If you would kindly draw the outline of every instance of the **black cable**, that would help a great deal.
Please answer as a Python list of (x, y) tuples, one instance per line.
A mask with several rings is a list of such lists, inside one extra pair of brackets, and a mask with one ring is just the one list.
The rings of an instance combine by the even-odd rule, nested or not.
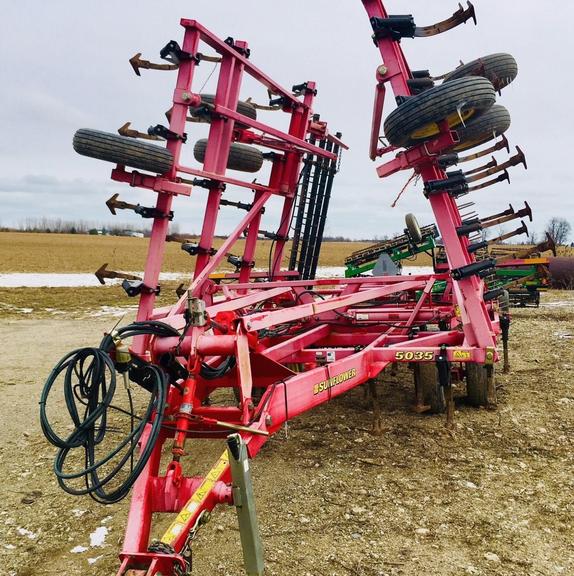
[(200, 373), (201, 377), (207, 380), (214, 380), (222, 377), (230, 370), (236, 365), (236, 360), (235, 356), (228, 356), (219, 366), (215, 367), (215, 368), (203, 362), (201, 364), (200, 369)]
[[(103, 503), (114, 503), (125, 497), (148, 461), (161, 430), (168, 386), (166, 373), (158, 366), (147, 362), (138, 366), (138, 375), (142, 387), (150, 392), (150, 399), (142, 417), (135, 416), (132, 394), (128, 389), (129, 412), (112, 404), (117, 388), (116, 368), (110, 353), (115, 350), (114, 338), (126, 338), (136, 336), (172, 337), (181, 335), (175, 328), (157, 321), (134, 322), (103, 338), (98, 348), (91, 347), (77, 349), (64, 356), (51, 372), (44, 386), (40, 402), (40, 419), (42, 430), (48, 441), (59, 448), (54, 464), (54, 470), (60, 485), (66, 492), (76, 495), (88, 494), (97, 501)], [(48, 418), (46, 408), (49, 396), (63, 375), (63, 395), (74, 429), (66, 438), (58, 436)], [(107, 425), (109, 410), (115, 410), (130, 416), (130, 430), (126, 437), (106, 455), (98, 459), (95, 450), (104, 440), (107, 432), (116, 432)], [(78, 450), (84, 450), (84, 468), (65, 473), (68, 458)], [(110, 483), (120, 472), (129, 460), (129, 472), (126, 478), (110, 489)], [(147, 441), (136, 458), (136, 452), (147, 424), (151, 425)], [(113, 461), (122, 451), (126, 451), (115, 465), (102, 476), (103, 467)], [(69, 481), (83, 479), (85, 488), (70, 487)]]

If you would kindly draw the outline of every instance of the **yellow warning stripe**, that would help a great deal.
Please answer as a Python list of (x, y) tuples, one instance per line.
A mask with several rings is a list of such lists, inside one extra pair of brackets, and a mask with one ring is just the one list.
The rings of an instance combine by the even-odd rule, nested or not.
[(227, 450), (225, 450), (219, 460), (206, 476), (200, 485), (179, 513), (177, 517), (162, 537), (161, 542), (168, 545), (173, 546), (177, 539), (185, 529), (189, 521), (195, 514), (209, 494), (226, 469), (229, 463), (229, 458)]

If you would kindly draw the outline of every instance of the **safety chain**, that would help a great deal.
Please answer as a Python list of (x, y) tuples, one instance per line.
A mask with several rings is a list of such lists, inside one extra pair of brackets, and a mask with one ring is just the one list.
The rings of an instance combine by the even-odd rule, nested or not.
[[(174, 572), (175, 576), (190, 576), (192, 569), (192, 553), (191, 544), (197, 533), (200, 527), (208, 522), (210, 518), (210, 511), (204, 510), (198, 517), (195, 523), (189, 532), (184, 545), (179, 555), (183, 560), (184, 566), (177, 562), (174, 565)], [(155, 541), (147, 548), (151, 552), (155, 552), (170, 555), (176, 555), (174, 548), (170, 545), (159, 541)]]

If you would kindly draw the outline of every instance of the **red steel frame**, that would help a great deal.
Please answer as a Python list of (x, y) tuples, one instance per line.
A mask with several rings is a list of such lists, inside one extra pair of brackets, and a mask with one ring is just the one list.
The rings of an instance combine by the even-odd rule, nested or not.
[[(286, 421), (377, 376), (391, 362), (434, 361), (445, 344), (448, 361), (488, 363), (497, 359), (495, 347), (498, 324), (496, 315), (483, 301), (484, 284), (474, 276), (455, 283), (448, 274), (340, 279), (294, 280), (280, 268), (296, 197), (302, 155), (309, 151), (321, 157), (335, 159), (334, 155), (305, 141), (312, 134), (321, 139), (331, 138), (325, 124), (311, 121), (315, 85), (310, 81), (301, 99), (256, 68), (245, 55), (246, 42), (229, 45), (194, 20), (183, 19), (183, 51), (196, 55), (201, 41), (222, 56), (203, 169), (191, 168), (180, 164), (181, 140), (169, 140), (166, 145), (176, 159), (172, 171), (160, 176), (146, 175), (117, 166), (111, 178), (157, 192), (157, 213), (169, 213), (175, 194), (190, 195), (192, 190), (180, 174), (211, 180), (195, 270), (187, 293), (173, 306), (154, 309), (155, 288), (158, 284), (169, 220), (158, 217), (153, 223), (144, 278), (145, 289), (141, 296), (136, 320), (160, 320), (182, 330), (186, 324), (184, 316), (188, 295), (205, 300), (208, 324), (188, 328), (183, 338), (136, 338), (131, 352), (153, 363), (164, 352), (174, 352), (191, 376), (169, 390), (164, 429), (145, 468), (134, 487), (118, 575), (134, 569), (141, 574), (179, 574), (187, 568), (183, 554), (189, 534), (205, 510), (210, 511), (219, 503), (232, 503), (229, 466), (225, 454), (204, 478), (184, 476), (180, 463), (187, 438), (224, 438), (233, 426), (244, 426), (242, 433), (251, 458)], [(387, 81), (396, 95), (408, 95), (409, 68), (399, 43), (388, 38), (376, 41), (387, 70), (378, 69), (371, 149), (373, 159), (385, 152), (376, 148)], [(287, 133), (236, 112), (242, 81), (247, 73), (275, 95), (284, 98), (283, 112), (291, 114)], [(233, 141), (255, 144), (277, 151), (267, 185), (247, 182), (226, 175), (227, 156)], [(381, 177), (404, 168), (415, 168), (425, 181), (444, 178), (435, 156), (456, 142), (456, 134), (446, 128), (435, 140), (399, 153), (395, 159), (377, 169)], [(454, 200), (445, 192), (433, 196), (430, 201), (452, 269), (474, 262), (467, 249), (468, 241), (455, 233), (462, 221)], [(251, 269), (263, 206), (274, 194), (283, 197), (283, 208), (269, 278), (258, 282)], [(215, 255), (210, 255), (224, 184), (250, 189), (254, 194), (253, 205)], [(169, 129), (176, 134), (184, 134), (189, 105), (198, 106), (201, 97), (191, 90), (197, 61), (188, 58), (179, 65)], [(217, 285), (210, 277), (246, 229), (247, 235), (237, 283)], [(175, 512), (179, 515), (161, 539), (162, 547), (149, 550), (152, 513)], [(216, 380), (203, 379), (199, 371), (200, 362), (218, 366), (227, 356), (235, 356), (237, 366)], [(203, 401), (218, 388), (236, 388), (239, 406), (209, 404)], [(381, 0), (362, 0), (369, 17), (387, 17)], [(431, 292), (435, 281), (448, 280), (447, 301), (436, 303)], [(171, 438), (173, 459), (165, 471), (159, 470), (163, 446)], [(426, 332), (418, 328), (440, 323), (444, 330)], [(258, 404), (253, 400), (254, 387), (263, 390)]]

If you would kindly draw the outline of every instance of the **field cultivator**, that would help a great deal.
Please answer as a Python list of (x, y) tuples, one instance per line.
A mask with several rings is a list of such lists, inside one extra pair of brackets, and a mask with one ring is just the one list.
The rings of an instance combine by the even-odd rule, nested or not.
[[(376, 377), (390, 364), (401, 362), (415, 365), (416, 410), (441, 412), (452, 405), (452, 372), (465, 369), (469, 399), (475, 405), (493, 404), (493, 374), (498, 333), (508, 336), (508, 315), (499, 317), (496, 302), (500, 290), (486, 291), (482, 278), (494, 271), (495, 259), (476, 260), (471, 237), (476, 224), (462, 220), (457, 198), (488, 185), (525, 158), (521, 151), (502, 164), (469, 171), (446, 171), (449, 166), (485, 156), (485, 150), (462, 158), (458, 153), (502, 135), (510, 123), (507, 111), (494, 103), (498, 92), (517, 75), (513, 57), (499, 53), (458, 68), (440, 82), (426, 71), (411, 71), (401, 48), (401, 38), (435, 35), (475, 17), (472, 4), (435, 26), (417, 27), (412, 16), (389, 16), (380, 0), (363, 0), (383, 62), (376, 70), (377, 81), (370, 150), (373, 160), (391, 152), (396, 156), (376, 169), (381, 177), (409, 168), (421, 176), (448, 262), (445, 272), (428, 275), (315, 279), (315, 273), (333, 182), (345, 144), (313, 110), (316, 87), (310, 80), (285, 89), (253, 64), (248, 43), (230, 38), (222, 40), (194, 20), (183, 19), (183, 44), (171, 41), (159, 52), (165, 63), (154, 63), (136, 55), (129, 61), (137, 75), (148, 69), (177, 75), (168, 126), (154, 125), (145, 134), (124, 124), (119, 135), (83, 128), (76, 133), (73, 146), (80, 154), (113, 162), (112, 179), (157, 194), (156, 206), (146, 207), (113, 198), (107, 202), (111, 210), (127, 209), (153, 221), (143, 279), (101, 267), (98, 278), (120, 277), (127, 295), (140, 298), (136, 321), (107, 333), (99, 346), (72, 351), (53, 369), (41, 401), (41, 422), (47, 438), (59, 448), (55, 469), (61, 487), (74, 494), (87, 494), (104, 503), (114, 503), (133, 491), (118, 575), (190, 574), (192, 565), (192, 541), (218, 503), (236, 506), (247, 574), (263, 574), (263, 563), (248, 462), (287, 421)], [(174, 305), (155, 308), (165, 241), (180, 241), (182, 249), (195, 258), (192, 280)], [(168, 234), (174, 195), (190, 196), (193, 190), (207, 194), (201, 237), (197, 244)], [(220, 459), (202, 476), (186, 473), (194, 456), (189, 439), (224, 440)], [(245, 212), (219, 250), (213, 247), (219, 211), (225, 207)], [(195, 92), (197, 66), (205, 61), (219, 65), (215, 95)], [(50, 416), (51, 397), (62, 390), (74, 432), (61, 432)], [(247, 74), (269, 93), (268, 105), (240, 99), (242, 81)], [(266, 204), (273, 196), (282, 200), (282, 211), (274, 233), (261, 229)], [(195, 168), (182, 162), (189, 130), (202, 127), (209, 129), (208, 137), (194, 142)], [(259, 238), (272, 238), (272, 249), (264, 271), (254, 269), (255, 248)], [(379, 140), (386, 88), (390, 85), (398, 106), (383, 123), (387, 144)], [(287, 132), (259, 120), (259, 114), (287, 114)], [(229, 171), (259, 172), (268, 162), (268, 182), (244, 180)], [(156, 513), (172, 513), (173, 521), (162, 534), (152, 522)], [(228, 187), (250, 193), (249, 201), (225, 198)], [(407, 227), (415, 244), (424, 237), (411, 217)], [(237, 271), (214, 278), (224, 260), (234, 265)], [(241, 237), (246, 237), (242, 256), (231, 253)], [(439, 299), (432, 295), (437, 282), (445, 283)], [(128, 398), (128, 408), (119, 408), (120, 391)], [(120, 418), (129, 422), (127, 434), (121, 436)], [(501, 140), (487, 151), (502, 148)]]

